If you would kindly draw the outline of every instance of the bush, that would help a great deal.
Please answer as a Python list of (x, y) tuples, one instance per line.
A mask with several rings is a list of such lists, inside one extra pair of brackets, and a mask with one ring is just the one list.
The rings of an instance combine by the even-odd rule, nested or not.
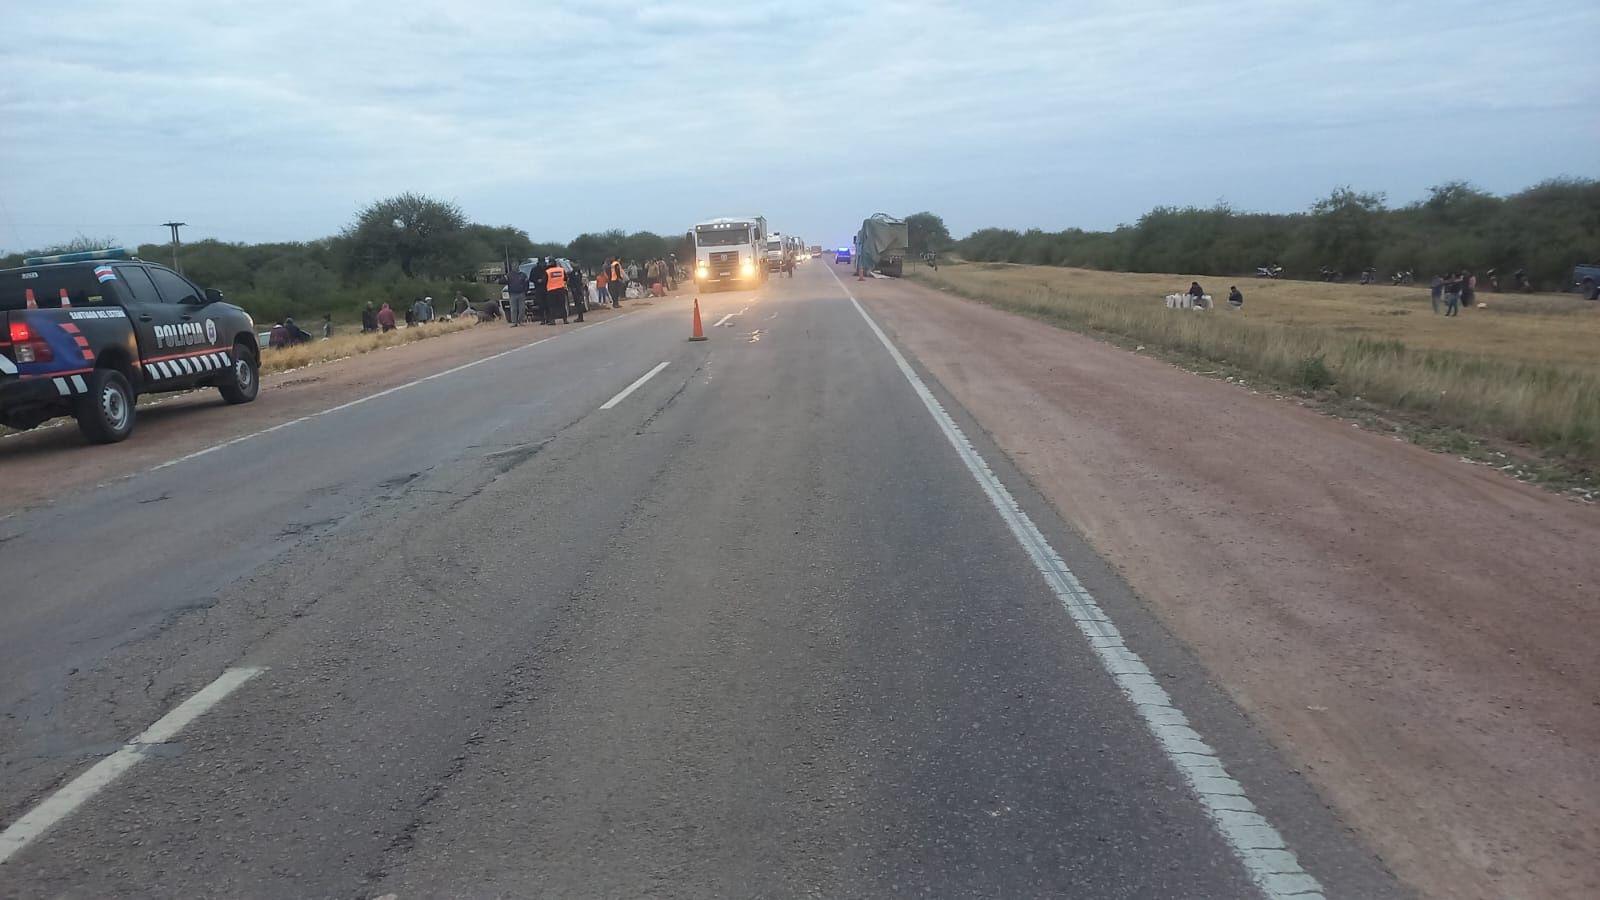
[(1294, 384), (1306, 390), (1323, 390), (1332, 386), (1335, 382), (1333, 374), (1326, 365), (1322, 355), (1314, 355), (1303, 358), (1295, 368), (1292, 379)]
[(1258, 265), (1283, 264), (1292, 277), (1317, 278), (1323, 266), (1339, 270), (1352, 281), (1369, 265), (1378, 269), (1381, 277), (1410, 268), (1424, 282), (1433, 274), (1467, 268), (1481, 274), (1496, 267), (1505, 284), (1514, 270), (1524, 268), (1542, 289), (1563, 287), (1574, 264), (1592, 261), (1600, 250), (1600, 180), (1557, 179), (1502, 198), (1454, 181), (1433, 188), (1428, 199), (1399, 209), (1385, 209), (1381, 196), (1339, 188), (1303, 214), (1241, 213), (1222, 203), (1214, 207), (1157, 207), (1134, 223), (1107, 232), (980, 229), (956, 243), (956, 253), (967, 260), (1065, 266), (1119, 271), (1203, 274), (1249, 274)]

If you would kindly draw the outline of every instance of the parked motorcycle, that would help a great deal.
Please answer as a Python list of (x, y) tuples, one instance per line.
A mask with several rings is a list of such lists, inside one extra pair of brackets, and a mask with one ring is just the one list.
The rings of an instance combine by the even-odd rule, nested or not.
[(1396, 286), (1413, 284), (1415, 280), (1413, 270), (1409, 269), (1394, 273), (1391, 277), (1391, 283)]
[(1343, 282), (1343, 272), (1326, 267), (1322, 267), (1320, 271), (1321, 280), (1325, 282)]
[(1275, 279), (1280, 277), (1284, 271), (1282, 266), (1278, 265), (1270, 265), (1268, 266), (1259, 266), (1256, 268), (1255, 277), (1260, 278), (1264, 278)]
[(1519, 269), (1513, 273), (1513, 277), (1515, 289), (1523, 293), (1532, 293), (1534, 289), (1532, 283), (1527, 274), (1525, 269)]
[(1363, 270), (1359, 278), (1359, 283), (1363, 285), (1376, 284), (1378, 279), (1377, 273), (1375, 268), (1370, 267)]

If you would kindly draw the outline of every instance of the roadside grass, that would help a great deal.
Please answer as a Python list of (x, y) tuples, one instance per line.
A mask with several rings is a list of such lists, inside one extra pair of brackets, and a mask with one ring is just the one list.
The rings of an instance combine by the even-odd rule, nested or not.
[(410, 327), (401, 327), (386, 333), (354, 333), (338, 335), (326, 340), (316, 339), (308, 343), (281, 349), (263, 348), (260, 369), (263, 374), (271, 374), (365, 353), (466, 330), (475, 324), (473, 319), (467, 317)]
[[(1230, 281), (1204, 277), (1116, 273), (1006, 264), (975, 263), (911, 269), (908, 276), (921, 283), (1067, 328), (1136, 343), (1193, 363), (1208, 364), (1318, 398), (1332, 406), (1352, 399), (1411, 419), (1394, 430), (1428, 446), (1439, 442), (1417, 433), (1417, 424), (1530, 447), (1552, 464), (1526, 467), (1530, 480), (1580, 481), (1589, 484), (1600, 467), (1600, 318), (1596, 304), (1561, 295), (1479, 294), (1488, 306), (1448, 319), (1432, 314), (1427, 286), (1405, 288), (1282, 281), (1235, 281), (1247, 298), (1242, 312), (1230, 311), (1224, 301)], [(1209, 313), (1166, 309), (1162, 296), (1186, 289), (1191, 280), (1200, 280), (1219, 306)]]

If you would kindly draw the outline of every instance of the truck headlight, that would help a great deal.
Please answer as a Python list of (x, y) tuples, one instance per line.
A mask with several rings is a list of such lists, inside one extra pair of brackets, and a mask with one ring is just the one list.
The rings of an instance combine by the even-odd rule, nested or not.
[(707, 265), (702, 263), (695, 268), (695, 277), (699, 279), (707, 278), (709, 274), (709, 269)]
[(752, 275), (754, 271), (753, 262), (746, 260), (741, 263), (740, 270), (742, 275)]

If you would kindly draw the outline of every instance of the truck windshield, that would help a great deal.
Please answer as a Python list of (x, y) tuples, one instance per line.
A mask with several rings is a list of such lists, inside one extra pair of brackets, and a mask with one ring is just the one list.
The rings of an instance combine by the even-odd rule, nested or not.
[(768, 241), (765, 248), (770, 251), (774, 251), (782, 249), (781, 243), (777, 241)]
[(115, 294), (98, 280), (92, 268), (81, 266), (72, 266), (63, 268), (48, 268), (0, 270), (0, 310), (20, 310), (26, 308), (28, 292), (32, 293), (38, 308), (59, 308), (61, 289), (65, 288), (73, 306), (96, 304), (115, 301)]
[(748, 231), (741, 228), (733, 229), (697, 230), (696, 235), (697, 244), (702, 247), (711, 246), (727, 246), (748, 244), (750, 239)]

